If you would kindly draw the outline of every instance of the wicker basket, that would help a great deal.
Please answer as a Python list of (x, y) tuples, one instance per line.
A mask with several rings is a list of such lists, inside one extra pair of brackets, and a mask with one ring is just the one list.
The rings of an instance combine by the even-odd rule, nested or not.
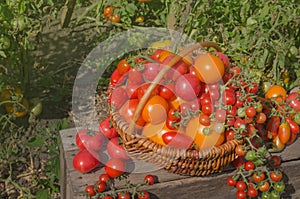
[[(154, 142), (147, 138), (138, 134), (134, 129), (134, 123), (140, 114), (141, 110), (149, 97), (152, 90), (155, 86), (156, 82), (159, 82), (166, 71), (161, 70), (158, 75), (140, 101), (132, 121), (129, 125), (118, 112), (110, 108), (110, 117), (113, 125), (116, 129), (121, 137), (125, 148), (132, 158), (145, 161), (164, 168), (170, 172), (177, 174), (193, 176), (205, 176), (213, 173), (220, 172), (232, 162), (236, 157), (235, 150), (236, 146), (242, 143), (242, 140), (232, 140), (222, 144), (222, 145), (205, 150), (195, 149), (197, 148), (181, 149), (167, 146), (163, 146)], [(209, 42), (204, 42), (191, 46), (175, 57), (169, 62), (168, 66), (171, 67), (175, 64), (188, 53), (198, 51), (198, 55), (200, 48), (200, 53), (204, 53), (208, 52), (203, 47), (212, 47), (219, 51), (221, 50), (215, 43)], [(108, 93), (111, 93), (112, 86), (110, 86)]]

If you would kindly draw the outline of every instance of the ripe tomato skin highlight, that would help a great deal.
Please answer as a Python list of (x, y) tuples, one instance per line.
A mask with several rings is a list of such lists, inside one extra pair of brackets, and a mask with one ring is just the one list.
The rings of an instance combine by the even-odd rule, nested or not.
[(91, 171), (97, 167), (100, 163), (99, 161), (100, 159), (97, 153), (90, 150), (89, 151), (85, 149), (80, 151), (74, 156), (73, 161), (73, 167), (78, 171), (82, 173), (87, 173)]
[(130, 194), (127, 192), (119, 192), (117, 196), (118, 196), (118, 199), (131, 199)]
[(225, 71), (224, 65), (222, 61), (217, 57), (211, 54), (212, 53), (206, 53), (208, 54), (201, 55), (195, 58), (194, 65), (194, 66), (196, 69), (196, 74), (200, 81), (209, 84), (215, 83), (222, 79), (223, 76)]
[(141, 191), (138, 195), (138, 199), (150, 199), (150, 195), (149, 192), (145, 191)]
[(255, 172), (252, 177), (253, 177), (253, 180), (257, 183), (258, 183), (264, 180), (265, 178), (265, 174), (262, 172)]
[(232, 177), (228, 177), (227, 180), (227, 185), (230, 186), (235, 186), (236, 184), (236, 179), (235, 181)]
[(271, 181), (272, 180), (275, 182), (277, 182), (281, 180), (283, 176), (282, 172), (278, 170), (274, 170), (276, 171), (272, 171), (270, 174)]
[(237, 181), (236, 185), (235, 185), (237, 189), (237, 190), (242, 191), (244, 191), (247, 187), (246, 183), (245, 182), (240, 180), (241, 181)]
[(298, 134), (300, 132), (300, 128), (299, 125), (290, 118), (286, 118), (286, 120), (288, 123), (290, 127), (290, 129), (293, 134)]
[(94, 188), (94, 185), (87, 185), (85, 189), (85, 192), (90, 196), (95, 196), (96, 194), (96, 192)]
[(124, 160), (115, 158), (111, 158), (113, 159), (108, 160), (105, 165), (105, 170), (108, 175), (110, 178), (114, 178), (118, 177), (124, 173), (125, 169), (125, 164)]
[(99, 182), (102, 182), (107, 183), (107, 181), (111, 178), (107, 175), (109, 174), (104, 173), (102, 174), (100, 174), (99, 178)]
[(300, 97), (298, 93), (297, 92), (294, 92), (290, 93), (287, 97), (287, 101), (290, 107), (296, 109), (296, 111), (298, 111), (299, 113), (300, 109), (300, 101), (299, 97)]
[(155, 182), (155, 177), (153, 175), (149, 174), (144, 177), (144, 182), (145, 182), (149, 185), (153, 185)]

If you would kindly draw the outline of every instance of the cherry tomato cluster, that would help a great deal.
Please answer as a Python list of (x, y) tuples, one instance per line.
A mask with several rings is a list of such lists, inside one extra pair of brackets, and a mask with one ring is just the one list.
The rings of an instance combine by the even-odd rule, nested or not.
[(106, 5), (103, 11), (103, 15), (106, 20), (111, 22), (118, 23), (122, 20), (120, 20), (120, 15), (118, 13), (114, 13), (115, 9), (116, 9), (115, 7), (111, 5), (107, 5), (107, 7)]

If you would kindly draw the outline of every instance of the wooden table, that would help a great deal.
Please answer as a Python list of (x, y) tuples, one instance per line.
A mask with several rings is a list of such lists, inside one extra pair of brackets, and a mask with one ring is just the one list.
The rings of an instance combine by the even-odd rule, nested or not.
[[(192, 177), (176, 175), (168, 172), (162, 169), (159, 169), (150, 173), (158, 177), (159, 182), (153, 185), (142, 187), (142, 190), (148, 190), (151, 194), (151, 198), (168, 199), (194, 199), (192, 198), (214, 199), (235, 198), (235, 189), (228, 186), (227, 187), (226, 180), (228, 176), (232, 175), (232, 170), (230, 169), (221, 173), (205, 177)], [(74, 156), (78, 151), (75, 142), (76, 129), (74, 128), (64, 130), (60, 131), (61, 142), (60, 151), (61, 175), (61, 199), (80, 199), (85, 198), (84, 193), (85, 186), (88, 184), (94, 184), (100, 174), (103, 173), (103, 168), (87, 174), (80, 173), (73, 169), (72, 161)], [(282, 166), (285, 174), (284, 179), (287, 184), (286, 190), (282, 198), (300, 198), (300, 138), (295, 143), (285, 149), (284, 152), (280, 153), (283, 161)], [(134, 173), (129, 176), (131, 183), (141, 183), (147, 173)]]

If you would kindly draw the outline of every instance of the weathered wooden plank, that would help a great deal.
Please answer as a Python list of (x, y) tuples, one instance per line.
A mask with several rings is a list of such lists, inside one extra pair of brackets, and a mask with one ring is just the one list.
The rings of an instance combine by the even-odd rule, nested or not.
[[(162, 169), (151, 172), (150, 173), (157, 176), (160, 182), (151, 186), (141, 187), (151, 192), (152, 196), (151, 198), (174, 198), (176, 195), (179, 198), (190, 198), (196, 196), (203, 198), (234, 198), (235, 194), (235, 190), (226, 185), (226, 179), (229, 175), (233, 175), (231, 171), (224, 172), (221, 174), (216, 174), (205, 177), (193, 177), (176, 175), (168, 172)], [(82, 174), (74, 170), (72, 163), (73, 157), (78, 151), (75, 144), (76, 129), (72, 128), (61, 131), (61, 135), (63, 148), (62, 154), (65, 161), (66, 177), (65, 183), (70, 184), (69, 193), (66, 198), (84, 198), (83, 191), (86, 185), (95, 183), (99, 175), (104, 172), (103, 168), (98, 168), (93, 172), (86, 174)], [(296, 149), (300, 146), (300, 140), (298, 139), (294, 144), (287, 147), (283, 152), (279, 154), (285, 162), (282, 165), (283, 168), (286, 175), (285, 177), (289, 184), (284, 198), (300, 198), (300, 174), (299, 170), (300, 164), (300, 150)], [(129, 176), (130, 181), (135, 184), (142, 182), (144, 176), (149, 173), (134, 173)], [(122, 189), (123, 185), (118, 183), (118, 188)]]

